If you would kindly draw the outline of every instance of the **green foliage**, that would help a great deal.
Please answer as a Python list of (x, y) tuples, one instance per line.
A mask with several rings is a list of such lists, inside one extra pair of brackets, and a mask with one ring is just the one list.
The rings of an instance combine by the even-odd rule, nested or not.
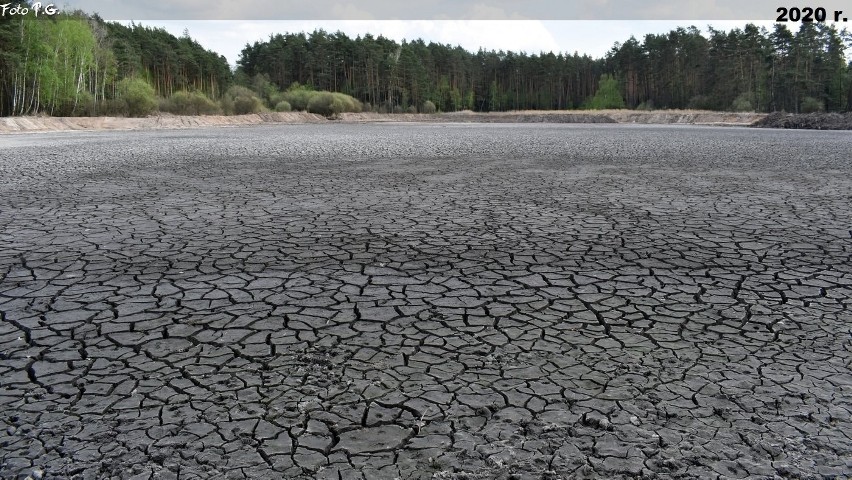
[(430, 100), (426, 100), (423, 104), (421, 108), (421, 113), (429, 114), (433, 114), (436, 113), (436, 108), (435, 104), (431, 101)]
[(281, 96), (281, 100), (288, 102), (294, 110), (305, 111), (308, 109), (308, 104), (311, 100), (312, 97), (316, 92), (300, 88), (292, 89), (287, 91)]
[(804, 97), (801, 102), (800, 111), (802, 113), (810, 113), (821, 112), (825, 110), (825, 104), (820, 100), (816, 98), (812, 97)]
[(135, 117), (143, 117), (155, 112), (158, 106), (154, 90), (145, 80), (138, 78), (126, 78), (118, 82), (117, 88), (119, 93), (119, 99), (123, 102), (125, 115)]
[(459, 89), (454, 87), (450, 91), (450, 97), (451, 107), (452, 111), (458, 111), (463, 109), (462, 97), (461, 93)]
[(343, 102), (344, 106), (344, 112), (359, 113), (363, 111), (363, 107), (362, 103), (353, 97), (342, 93), (334, 92), (333, 95), (338, 98)]
[(489, 106), (488, 111), (500, 111), (502, 107), (501, 102), (501, 98), (500, 91), (497, 84), (496, 80), (492, 80), (489, 89)]
[(264, 110), (263, 102), (259, 98), (255, 97), (240, 96), (233, 99), (233, 113), (236, 115), (242, 115), (260, 113)]
[(649, 99), (649, 100), (644, 101), (637, 105), (636, 110), (645, 111), (649, 111), (654, 110), (653, 100)]
[(464, 109), (469, 110), (473, 110), (475, 107), (475, 96), (473, 90), (469, 90), (466, 95), (465, 98), (464, 105)]
[(219, 98), (227, 87), (233, 82), (233, 75), (225, 58), (214, 52), (206, 50), (189, 36), (176, 37), (162, 28), (150, 28), (137, 23), (127, 26), (114, 22), (107, 23), (97, 18), (90, 21), (104, 31), (103, 45), (111, 45), (117, 67), (116, 74), (119, 78), (138, 76), (147, 78), (158, 96), (167, 97), (179, 90), (200, 91), (211, 98)]
[(323, 115), (329, 117), (333, 117), (345, 112), (362, 112), (362, 104), (352, 97), (341, 93), (323, 92), (313, 92), (307, 107), (307, 112)]
[(329, 92), (315, 93), (311, 97), (307, 107), (308, 112), (331, 117), (339, 114), (343, 112), (345, 107), (342, 101), (336, 98)]
[(618, 82), (613, 76), (603, 74), (600, 79), (598, 89), (595, 95), (584, 104), (584, 108), (593, 110), (608, 109), (621, 109), (626, 108), (624, 100), (621, 95)]
[(290, 112), (292, 109), (291, 104), (286, 101), (282, 100), (275, 105), (275, 111), (278, 112)]
[[(770, 32), (751, 24), (728, 31), (677, 28), (665, 34), (653, 34), (616, 44), (604, 58), (558, 53), (532, 54), (482, 50), (475, 52), (420, 40), (398, 42), (379, 36), (365, 35), (353, 39), (340, 32), (330, 34), (323, 31), (277, 35), (244, 47), (234, 73), (223, 56), (203, 48), (187, 34), (178, 38), (163, 29), (107, 22), (94, 15), (77, 12), (50, 17), (0, 17), (0, 116), (44, 113), (58, 115), (126, 114), (128, 107), (118, 85), (125, 78), (143, 78), (163, 100), (163, 111), (211, 111), (208, 102), (195, 106), (178, 92), (200, 92), (208, 99), (217, 100), (228, 113), (256, 112), (286, 102), (295, 110), (307, 110), (316, 91), (339, 92), (361, 100), (367, 110), (394, 111), (433, 102), (437, 111), (478, 110), (597, 108), (686, 108), (807, 111), (852, 109), (852, 66), (848, 65), (849, 34), (829, 24), (801, 23), (794, 32), (779, 23)], [(332, 111), (351, 108), (345, 98), (316, 99), (314, 107)], [(251, 94), (224, 95), (233, 84), (247, 88)]]
[(68, 112), (61, 115), (65, 115), (77, 117), (82, 116), (96, 116), (98, 106), (92, 94), (86, 91), (82, 91), (78, 95), (74, 102), (69, 102), (64, 105), (63, 112)]
[(160, 102), (160, 110), (179, 115), (211, 115), (220, 114), (221, 110), (218, 105), (201, 92), (196, 91), (190, 92), (181, 90), (174, 93), (167, 99)]
[(254, 91), (244, 86), (234, 85), (227, 90), (221, 101), (221, 107), (224, 113), (228, 115), (241, 115), (259, 113), (263, 112), (265, 108), (261, 99), (257, 97)]
[(267, 74), (263, 73), (257, 73), (251, 80), (250, 87), (256, 94), (260, 98), (266, 101), (272, 106), (272, 97), (277, 95), (278, 91), (277, 88), (271, 83)]
[(733, 101), (730, 107), (730, 110), (736, 112), (745, 112), (754, 111), (754, 94), (750, 92), (745, 92), (737, 96)]
[(418, 113), (417, 110), (416, 106), (412, 105), (411, 106), (410, 105), (406, 111), (406, 112), (410, 114), (414, 114)]
[(686, 107), (690, 109), (705, 110), (713, 110), (714, 108), (713, 100), (710, 96), (706, 95), (696, 95), (692, 97)]

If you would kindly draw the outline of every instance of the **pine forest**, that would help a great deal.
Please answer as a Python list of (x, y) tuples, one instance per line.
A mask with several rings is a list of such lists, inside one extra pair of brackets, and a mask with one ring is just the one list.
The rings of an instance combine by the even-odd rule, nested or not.
[(391, 113), (625, 108), (634, 109), (699, 109), (728, 111), (787, 112), (852, 111), (852, 64), (846, 57), (852, 34), (823, 23), (797, 23), (794, 30), (777, 23), (772, 31), (750, 24), (728, 31), (691, 26), (616, 42), (603, 59), (577, 53), (535, 53), (483, 50), (472, 52), (460, 47), (416, 40), (399, 42), (380, 36), (367, 35), (351, 38), (340, 32), (282, 33), (245, 46), (233, 70), (224, 57), (203, 47), (186, 33), (179, 38), (160, 28), (104, 21), (97, 15), (78, 11), (49, 17), (25, 15), (0, 17), (0, 116), (28, 115), (79, 116), (117, 115), (142, 116), (160, 111), (185, 114), (234, 114), (267, 111), (309, 110), (324, 114), (365, 110)]

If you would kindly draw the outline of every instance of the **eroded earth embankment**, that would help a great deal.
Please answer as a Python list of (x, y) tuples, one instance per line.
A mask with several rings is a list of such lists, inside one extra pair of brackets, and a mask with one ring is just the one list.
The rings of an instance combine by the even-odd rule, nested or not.
[(464, 123), (633, 123), (658, 124), (743, 125), (748, 125), (765, 116), (764, 114), (681, 110), (657, 111), (606, 110), (593, 112), (581, 111), (530, 111), (485, 113), (465, 112), (434, 114), (402, 114), (346, 113), (331, 121), (322, 116), (303, 112), (271, 113), (231, 116), (214, 115), (208, 116), (177, 116), (167, 114), (141, 118), (104, 117), (0, 117), (0, 133), (17, 133), (47, 131), (100, 130), (141, 130), (191, 128), (219, 126), (238, 126), (283, 123), (322, 123), (333, 121), (348, 123), (387, 122)]

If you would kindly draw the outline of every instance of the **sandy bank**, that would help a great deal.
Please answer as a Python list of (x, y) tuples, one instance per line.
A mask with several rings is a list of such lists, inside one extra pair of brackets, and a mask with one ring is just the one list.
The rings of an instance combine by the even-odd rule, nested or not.
[(233, 116), (178, 116), (165, 114), (141, 118), (103, 117), (0, 117), (0, 133), (18, 133), (52, 131), (173, 129), (198, 127), (254, 125), (276, 123), (323, 123), (331, 121), (356, 123), (377, 122), (452, 122), (475, 123), (630, 123), (655, 124), (741, 125), (749, 125), (764, 118), (766, 114), (679, 110), (652, 111), (606, 110), (593, 112), (583, 111), (526, 111), (479, 113), (467, 111), (463, 112), (432, 114), (402, 114), (352, 113), (342, 114), (339, 119), (329, 120), (319, 115), (302, 112), (269, 113)]

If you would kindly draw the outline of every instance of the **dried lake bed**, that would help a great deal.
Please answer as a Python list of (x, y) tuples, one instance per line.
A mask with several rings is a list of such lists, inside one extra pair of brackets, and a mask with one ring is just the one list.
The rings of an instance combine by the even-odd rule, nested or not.
[(847, 132), (793, 131), (687, 126), (547, 124), (324, 124), (149, 131), (34, 133), (0, 137), (0, 478), (456, 478), (834, 478), (852, 473), (852, 142)]

